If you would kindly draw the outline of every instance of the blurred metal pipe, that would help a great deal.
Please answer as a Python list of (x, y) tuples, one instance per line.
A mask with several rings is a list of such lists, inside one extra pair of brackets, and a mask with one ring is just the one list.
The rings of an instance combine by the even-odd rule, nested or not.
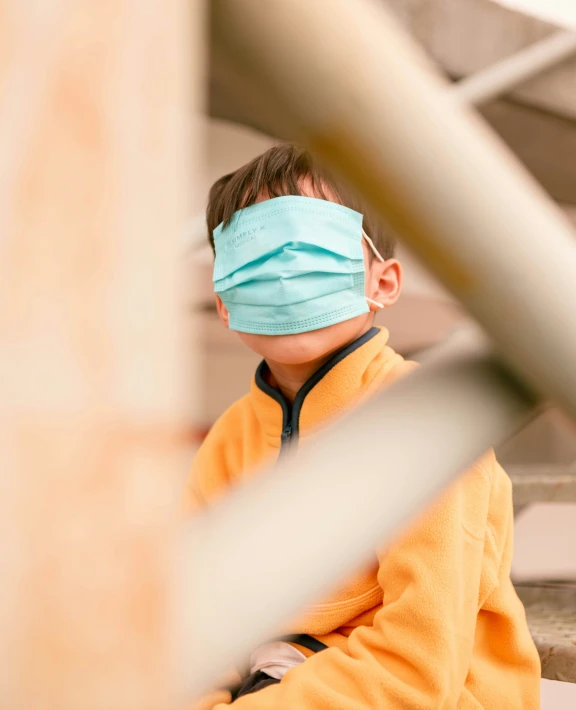
[(479, 105), (496, 98), (526, 81), (574, 55), (576, 51), (576, 33), (569, 31), (559, 31), (482, 70), (463, 79), (452, 86), (450, 92), (457, 100), (474, 105)]
[(496, 3), (508, 9), (533, 17), (537, 18), (549, 23), (570, 28), (576, 28), (576, 5), (570, 0), (491, 0)]
[(576, 296), (576, 244), (570, 223), (499, 139), (492, 134), (475, 114), (449, 97), (445, 85), (413, 42), (397, 27), (381, 3), (359, 0), (352, 2), (327, 0), (262, 3), (257, 0), (214, 0), (214, 30), (243, 70), (272, 87), (293, 112), (294, 137), (301, 139), (354, 184), (482, 324), (514, 367), (536, 386), (576, 416), (576, 332), (572, 311)]
[[(455, 339), (431, 352), (426, 364), (301, 448), (293, 459), (290, 454), (275, 467), (240, 488), (208, 512), (193, 521), (183, 548), (179, 589), (183, 613), (180, 624), (187, 690), (198, 696), (217, 676), (256, 644), (276, 633), (283, 623), (336, 584), (378, 548), (395, 537), (417, 511), (427, 505), (457, 476), (495, 442), (504, 439), (523, 423), (534, 401), (491, 355), (477, 353), (477, 347)], [(263, 565), (246, 565), (246, 551), (257, 550)], [(358, 490), (369, 491), (369, 495), (358, 496)]]

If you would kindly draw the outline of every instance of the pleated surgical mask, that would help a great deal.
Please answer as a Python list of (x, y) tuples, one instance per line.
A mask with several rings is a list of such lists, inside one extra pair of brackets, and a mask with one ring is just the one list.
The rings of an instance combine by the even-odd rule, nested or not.
[(367, 301), (383, 307), (365, 296), (365, 269), (362, 242), (364, 237), (378, 260), (384, 260), (363, 230), (361, 214), (345, 206), (320, 199), (301, 196), (284, 196), (261, 202), (235, 212), (228, 226), (220, 225), (213, 231), (216, 255), (213, 274), (214, 288), (229, 312), (229, 326), (232, 330), (255, 334), (279, 335), (300, 333), (320, 329), (369, 312)]

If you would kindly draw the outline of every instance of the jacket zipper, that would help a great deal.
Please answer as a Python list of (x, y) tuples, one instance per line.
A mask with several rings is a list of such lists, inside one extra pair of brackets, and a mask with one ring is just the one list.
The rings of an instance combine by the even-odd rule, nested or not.
[(285, 421), (281, 435), (281, 439), (279, 457), (283, 456), (288, 450), (292, 449), (296, 446), (299, 432), (298, 429), (298, 416), (299, 412), (295, 412), (287, 407), (284, 411), (284, 417)]
[(293, 430), (292, 427), (292, 423), (288, 423), (283, 430), (281, 436), (281, 449), (286, 447), (290, 444), (292, 437)]

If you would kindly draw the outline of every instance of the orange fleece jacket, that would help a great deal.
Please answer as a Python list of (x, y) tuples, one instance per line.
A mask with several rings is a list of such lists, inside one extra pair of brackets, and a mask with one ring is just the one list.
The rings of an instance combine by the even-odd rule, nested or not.
[[(423, 710), (449, 709), (532, 710), (539, 708), (540, 684), (539, 658), (527, 627), (524, 610), (512, 586), (509, 575), (512, 555), (513, 513), (510, 481), (496, 460), (490, 451), (387, 550), (375, 552), (372, 566), (353, 577), (330, 596), (307, 610), (291, 633), (308, 633), (331, 647), (309, 658), (275, 685), (234, 701), (237, 710), (276, 710), (287, 708), (302, 710), (366, 710), (373, 708)], [(301, 391), (290, 411), (281, 394), (266, 383), (266, 365), (259, 366), (250, 393), (238, 401), (216, 422), (195, 459), (186, 492), (189, 509), (207, 505), (256, 471), (258, 464), (273, 461), (280, 451), (282, 432), (292, 428), (292, 445), (297, 434), (300, 444), (336, 416), (410, 370), (412, 366), (387, 346), (387, 330), (374, 329), (336, 356)], [(231, 698), (226, 691), (206, 699), (196, 707), (223, 709)]]

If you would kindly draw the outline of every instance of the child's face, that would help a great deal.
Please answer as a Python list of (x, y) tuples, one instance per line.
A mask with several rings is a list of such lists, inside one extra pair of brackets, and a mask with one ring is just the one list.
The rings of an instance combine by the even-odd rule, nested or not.
[[(369, 304), (370, 312), (333, 325), (309, 332), (285, 335), (263, 335), (238, 332), (240, 339), (252, 350), (268, 361), (286, 365), (302, 365), (321, 360), (345, 346), (367, 331), (373, 325), (374, 313), (379, 307)], [(392, 305), (399, 296), (402, 280), (402, 270), (398, 260), (392, 259), (382, 262), (372, 257), (368, 246), (363, 240), (364, 259), (366, 274), (366, 296), (387, 306)], [(216, 302), (219, 315), (224, 325), (228, 327), (228, 311), (217, 295)], [(301, 187), (303, 196), (317, 197), (310, 183), (305, 181)], [(266, 200), (268, 196), (261, 196), (258, 202)], [(324, 187), (326, 194), (330, 197), (329, 191)]]

